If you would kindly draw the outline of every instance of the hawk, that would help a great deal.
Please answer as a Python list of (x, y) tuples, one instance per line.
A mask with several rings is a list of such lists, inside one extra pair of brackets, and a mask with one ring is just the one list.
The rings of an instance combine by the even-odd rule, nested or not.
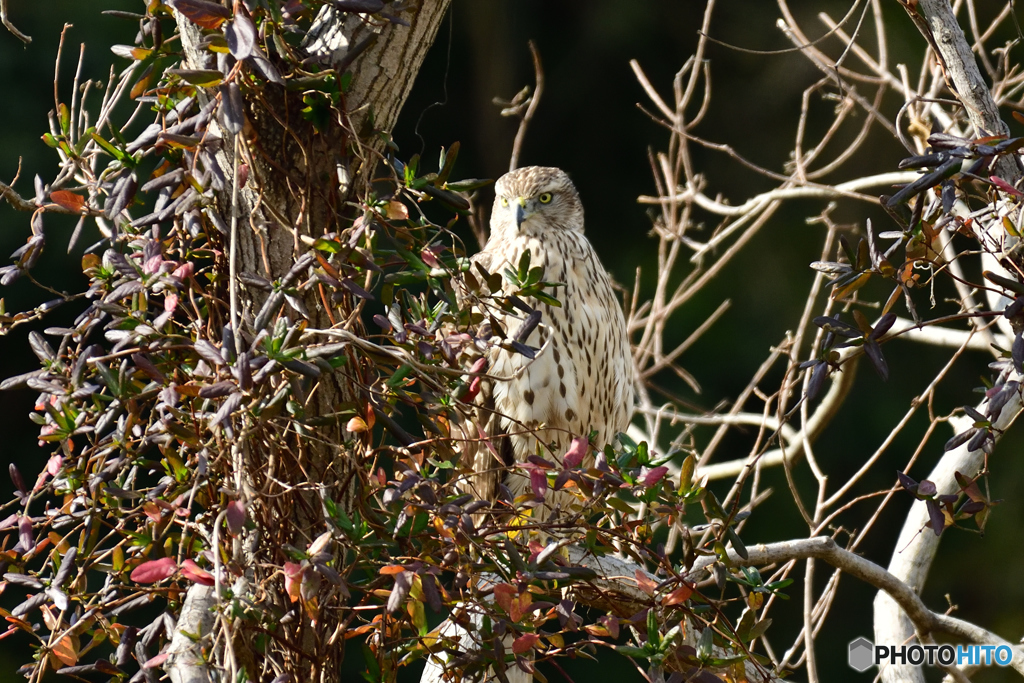
[[(530, 266), (543, 268), (542, 281), (564, 284), (549, 292), (562, 304), (557, 307), (529, 297), (524, 302), (541, 313), (541, 321), (522, 342), (538, 350), (532, 359), (504, 344), (487, 347), (487, 380), (481, 384), (475, 400), (476, 434), (467, 431), (462, 460), (473, 470), (466, 488), (480, 499), (495, 501), (501, 483), (516, 497), (528, 492), (529, 476), (518, 465), (534, 454), (560, 463), (575, 437), (586, 437), (595, 429), (598, 448), (626, 429), (633, 410), (633, 365), (625, 320), (608, 275), (584, 233), (584, 215), (578, 192), (564, 171), (549, 167), (524, 167), (502, 176), (496, 183), (488, 243), (471, 261), (490, 274), (516, 271), (524, 251), (530, 251)], [(495, 308), (487, 311), (510, 338), (527, 317), (520, 311), (510, 312)], [(570, 493), (548, 491), (543, 504), (547, 511), (564, 510), (574, 499)], [(512, 295), (518, 288), (505, 277), (501, 294)]]

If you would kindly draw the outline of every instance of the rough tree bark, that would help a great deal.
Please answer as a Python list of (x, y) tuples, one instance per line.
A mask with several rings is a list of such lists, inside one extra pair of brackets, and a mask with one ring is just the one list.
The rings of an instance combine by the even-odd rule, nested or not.
[[(222, 126), (219, 134), (226, 140), (218, 161), (227, 170), (246, 163), (250, 177), (233, 202), (230, 192), (223, 193), (220, 209), (226, 220), (232, 220), (236, 272), (258, 274), (272, 281), (284, 277), (317, 237), (343, 229), (347, 199), (363, 193), (451, 0), (414, 0), (392, 9), (400, 21), (374, 24), (365, 15), (324, 8), (303, 44), (310, 59), (353, 77), (344, 97), (342, 117), (319, 130), (301, 117), (302, 96), (274, 84), (248, 94), (244, 102), (247, 121), (243, 145)], [(338, 373), (323, 377), (307, 408), (307, 418), (318, 419), (325, 438), (297, 444), (303, 462), (292, 472), (303, 472), (310, 482), (351, 481), (338, 502), (344, 507), (352, 497), (355, 479), (347, 476), (360, 453), (338, 453), (331, 444), (341, 443), (343, 426), (330, 418), (338, 405), (354, 396), (349, 380)], [(326, 617), (301, 633), (300, 641), (307, 656), (282, 654), (292, 664), (291, 680), (337, 680), (344, 643), (330, 641), (336, 623)], [(167, 669), (174, 683), (197, 683), (212, 678), (203, 661), (226, 662), (245, 658), (243, 637), (226, 635), (217, 642), (228, 651), (200, 657), (203, 640), (177, 637)], [(261, 497), (265, 481), (257, 474), (272, 466), (275, 454), (261, 451), (261, 441), (253, 439), (240, 455), (242, 485), (247, 505), (273, 505)], [(207, 616), (219, 600), (215, 592), (198, 585), (189, 591), (178, 623), (206, 636), (215, 621)], [(176, 16), (190, 68), (212, 68), (213, 55), (200, 47), (201, 33), (186, 17)], [(244, 552), (247, 567), (266, 560), (287, 541), (303, 547), (313, 539), (251, 538)], [(236, 283), (239, 313), (255, 315), (267, 294)], [(319, 491), (305, 494), (298, 509), (277, 509), (277, 514), (293, 514), (298, 521), (314, 519), (319, 512)], [(311, 297), (306, 303), (315, 325), (330, 327), (326, 314)], [(310, 528), (300, 523), (293, 528)]]

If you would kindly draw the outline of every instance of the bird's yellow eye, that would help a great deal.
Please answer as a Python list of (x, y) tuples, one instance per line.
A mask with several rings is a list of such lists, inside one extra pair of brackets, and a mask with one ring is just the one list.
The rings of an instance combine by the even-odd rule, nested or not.
[(509, 203), (508, 198), (506, 197), (501, 197), (500, 200), (502, 206), (504, 207), (508, 207)]
[(551, 202), (553, 197), (552, 193), (546, 192), (539, 195), (538, 199), (542, 204), (546, 204)]

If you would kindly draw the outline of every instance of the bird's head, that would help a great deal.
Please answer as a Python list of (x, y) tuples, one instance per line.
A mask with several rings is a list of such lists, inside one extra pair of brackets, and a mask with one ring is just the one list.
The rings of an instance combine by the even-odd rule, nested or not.
[(572, 230), (583, 233), (583, 211), (577, 190), (564, 172), (558, 168), (533, 166), (514, 170), (499, 178), (495, 185), (496, 196), (491, 219), (493, 232), (495, 228), (537, 232), (550, 229)]

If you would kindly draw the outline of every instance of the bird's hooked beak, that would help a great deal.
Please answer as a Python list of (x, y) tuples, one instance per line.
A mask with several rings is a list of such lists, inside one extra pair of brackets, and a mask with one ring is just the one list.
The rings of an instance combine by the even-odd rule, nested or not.
[(519, 229), (525, 220), (527, 215), (526, 212), (526, 198), (522, 197), (517, 197), (515, 200), (515, 221), (517, 229)]

